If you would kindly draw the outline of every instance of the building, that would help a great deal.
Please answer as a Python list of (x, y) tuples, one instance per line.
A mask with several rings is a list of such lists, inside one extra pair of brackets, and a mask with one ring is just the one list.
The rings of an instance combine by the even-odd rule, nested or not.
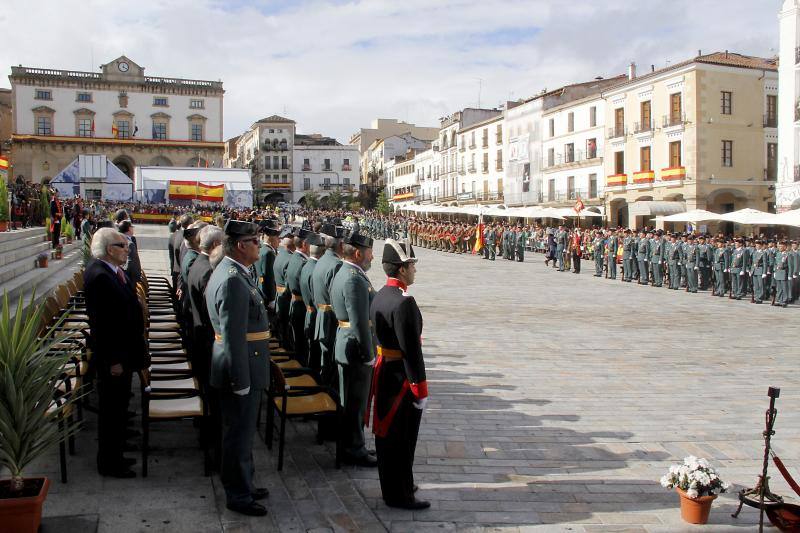
[(358, 170), (355, 164), (358, 159), (358, 148), (351, 145), (342, 145), (333, 138), (317, 134), (305, 135), (296, 133), (296, 124), (293, 120), (273, 114), (254, 123), (247, 131), (226, 143), (226, 165), (236, 168), (250, 168), (256, 205), (283, 201), (303, 203), (306, 195), (312, 192), (322, 198), (334, 191), (350, 194), (357, 190)]
[(124, 55), (100, 67), (100, 73), (14, 66), (9, 77), (12, 89), (12, 162), (15, 177), (38, 182), (47, 182), (80, 154), (93, 153), (106, 155), (124, 174), (133, 178), (133, 169), (139, 165), (178, 166), (221, 166), (223, 154), (222, 132), (223, 124), (223, 82), (146, 76), (143, 68)]
[(408, 133), (398, 134), (375, 140), (368, 148), (366, 158), (368, 171), (369, 175), (375, 177), (371, 182), (380, 189), (386, 186), (385, 165), (390, 161), (399, 156), (405, 157), (409, 150), (419, 151), (423, 151), (429, 148), (431, 144), (429, 140), (419, 139)]
[(13, 129), (12, 120), (12, 91), (9, 89), (0, 89), (0, 156), (7, 155), (10, 150), (11, 137)]
[(776, 205), (778, 212), (800, 208), (800, 128), (800, 64), (800, 0), (785, 0), (779, 15), (780, 30), (778, 116), (778, 172), (776, 188)]
[(603, 89), (620, 84), (626, 76), (605, 79), (599, 78), (587, 82), (565, 86), (542, 96), (542, 122), (540, 130), (542, 134), (542, 169), (536, 169), (535, 175), (541, 176), (541, 185), (534, 188), (542, 192), (540, 201), (547, 206), (558, 207), (572, 207), (580, 197), (584, 205), (597, 212), (602, 211), (604, 176), (603, 158), (605, 139), (605, 102), (601, 96)]
[(359, 154), (359, 177), (362, 184), (378, 187), (379, 176), (374, 173), (370, 175), (368, 148), (377, 140), (396, 135), (409, 134), (414, 138), (430, 142), (437, 138), (440, 129), (436, 127), (425, 127), (393, 119), (378, 119), (372, 121), (370, 128), (362, 128), (350, 137), (349, 144), (357, 146)]
[(503, 115), (499, 113), (487, 119), (465, 127), (458, 132), (458, 142), (457, 171), (460, 177), (457, 195), (460, 204), (474, 202), (497, 202), (502, 203), (504, 191), (503, 156)]
[(429, 187), (426, 192), (423, 185), (433, 183), (435, 176), (435, 152), (431, 149), (419, 150), (409, 149), (406, 154), (396, 157), (386, 164), (385, 173), (387, 180), (387, 197), (394, 208), (400, 208), (415, 203), (431, 202), (433, 196)]
[(542, 200), (541, 189), (541, 146), (542, 136), (541, 131), (543, 96), (544, 90), (541, 94), (521, 101), (507, 103), (504, 112), (504, 179), (504, 202), (510, 206), (519, 206), (537, 204)]
[(775, 60), (730, 53), (726, 51), (699, 56), (637, 77), (634, 65), (627, 80), (603, 93), (606, 104), (606, 132), (604, 165), (606, 177), (605, 200), (607, 219), (611, 224), (634, 228), (652, 224), (654, 217), (698, 208), (723, 213), (748, 207), (766, 211), (774, 208), (773, 204), (777, 154), (777, 66)]

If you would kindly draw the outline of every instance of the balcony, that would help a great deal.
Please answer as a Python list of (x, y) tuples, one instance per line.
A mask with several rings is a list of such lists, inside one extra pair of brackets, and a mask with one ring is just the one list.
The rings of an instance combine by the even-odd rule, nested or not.
[(466, 173), (466, 171), (463, 167), (458, 169), (458, 174), (461, 175), (465, 175)]
[(607, 176), (606, 181), (606, 187), (614, 187), (623, 186), (627, 185), (627, 174), (616, 174)]
[(286, 191), (291, 190), (293, 184), (286, 182), (266, 182), (261, 185), (261, 190), (281, 190)]
[(350, 165), (343, 164), (341, 170), (344, 171), (351, 171), (352, 169)]
[(483, 166), (482, 164), (482, 173), (488, 173), (489, 171), (489, 166), (488, 164), (484, 164)]
[(650, 120), (650, 121), (635, 122), (634, 127), (634, 134), (648, 133), (652, 133), (654, 129), (654, 121)]
[(502, 162), (497, 162), (495, 170), (498, 171), (503, 171), (503, 167)]
[(608, 134), (607, 139), (614, 139), (624, 137), (627, 135), (626, 127), (622, 125), (619, 125), (608, 129)]
[(332, 167), (329, 165), (327, 166), (323, 166), (322, 171), (328, 172), (332, 171)]
[(306, 165), (304, 164), (302, 168), (303, 171), (307, 171), (305, 172), (311, 171), (311, 167), (310, 165)]
[(777, 164), (768, 164), (768, 167), (764, 169), (764, 181), (777, 181)]
[(651, 170), (644, 170), (633, 173), (633, 184), (652, 184), (655, 180), (655, 172)]
[(661, 181), (679, 181), (685, 179), (686, 175), (686, 169), (682, 165), (677, 167), (670, 167), (661, 169), (660, 175)]
[(666, 128), (670, 127), (679, 126), (683, 126), (686, 122), (686, 118), (684, 112), (679, 114), (675, 114), (667, 115), (663, 116), (662, 121), (662, 127)]
[(466, 150), (466, 148), (464, 144), (460, 145), (458, 151), (461, 152), (465, 152)]
[(777, 116), (775, 115), (770, 115), (768, 114), (763, 116), (763, 125), (766, 129), (768, 127), (771, 128), (776, 128), (777, 126)]
[(474, 164), (470, 164), (468, 167), (469, 174), (470, 173), (475, 173), (476, 171), (476, 167)]
[(497, 201), (503, 201), (503, 192), (501, 191), (494, 192), (490, 191), (488, 192), (480, 191), (475, 194), (475, 200), (480, 202)]
[(469, 146), (470, 149), (474, 149), (478, 147), (477, 146), (475, 142), (471, 142)]
[(555, 154), (553, 160), (548, 160), (546, 169), (553, 170), (557, 167), (569, 165), (579, 166), (585, 163), (590, 163), (594, 160), (602, 157), (602, 154), (595, 148), (588, 150), (575, 150), (571, 155), (570, 153), (564, 154), (561, 153)]
[(488, 138), (484, 137), (482, 140), (482, 148), (487, 148), (489, 147), (489, 143)]

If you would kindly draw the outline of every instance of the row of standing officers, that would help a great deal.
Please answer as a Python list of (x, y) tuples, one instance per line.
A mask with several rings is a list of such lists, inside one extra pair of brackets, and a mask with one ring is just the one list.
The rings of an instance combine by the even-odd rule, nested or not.
[[(337, 427), (323, 428), (342, 445), (344, 463), (379, 468), (384, 500), (390, 506), (415, 509), (426, 508), (429, 503), (415, 499), (412, 466), (419, 422), (427, 403), (427, 385), (420, 338), (423, 320), (414, 299), (404, 289), (414, 281), (415, 259), (410, 244), (388, 241), (381, 263), (388, 277), (387, 286), (376, 293), (366, 273), (373, 261), (372, 238), (326, 223), (314, 229), (280, 225), (272, 218), (254, 223), (231, 220), (226, 222), (220, 250), (197, 250), (197, 255), (207, 254), (207, 261), (187, 266), (185, 278), (179, 269), (174, 283), (189, 294), (187, 310), (191, 321), (190, 350), (201, 373), (206, 369), (210, 401), (217, 405), (222, 426), (221, 475), (230, 509), (249, 515), (265, 515), (266, 509), (255, 500), (266, 497), (266, 490), (253, 487), (252, 443), (260, 400), (269, 378), (269, 337), (276, 337), (303, 367), (311, 368), (320, 384), (331, 387), (343, 410)], [(192, 221), (182, 230), (178, 227), (170, 242), (173, 265), (187, 262), (183, 246), (191, 249), (194, 243), (183, 238)], [(372, 413), (377, 452), (368, 451), (363, 430)], [(219, 229), (201, 229), (198, 236), (201, 246), (208, 234)]]

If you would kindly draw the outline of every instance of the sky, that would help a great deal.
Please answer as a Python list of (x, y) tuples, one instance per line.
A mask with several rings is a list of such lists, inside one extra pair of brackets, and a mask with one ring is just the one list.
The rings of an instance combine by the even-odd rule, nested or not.
[[(299, 133), (322, 133), (347, 143), (351, 135), (377, 118), (395, 118), (426, 126), (438, 126), (438, 119), (465, 107), (491, 107), (565, 85), (625, 73), (630, 62), (636, 62), (640, 73), (696, 56), (697, 52), (726, 51), (769, 57), (777, 55), (780, 0), (481, 0), (324, 0), (140, 0), (128, 3), (115, 0), (0, 0), (0, 68), (10, 75), (10, 65), (91, 71), (123, 54), (145, 68), (145, 75), (224, 81), (224, 132), (226, 139), (242, 133), (257, 119), (276, 114), (296, 120)], [(4, 75), (0, 87), (10, 86)]]

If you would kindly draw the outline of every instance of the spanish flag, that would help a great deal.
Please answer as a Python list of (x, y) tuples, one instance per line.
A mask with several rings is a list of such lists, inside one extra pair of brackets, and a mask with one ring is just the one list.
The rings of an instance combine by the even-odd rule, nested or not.
[(483, 235), (484, 231), (484, 225), (482, 221), (482, 214), (479, 218), (479, 222), (476, 228), (476, 234), (475, 243), (473, 249), (473, 254), (479, 254), (484, 246), (484, 239)]
[(224, 197), (224, 184), (212, 185), (202, 183), (195, 181), (169, 180), (169, 200), (197, 200), (209, 202), (222, 202)]
[(7, 158), (3, 156), (0, 156), (0, 170), (8, 170), (9, 166), (9, 163)]
[(117, 127), (116, 123), (112, 123), (112, 130), (111, 128), (112, 136), (113, 138), (117, 138), (119, 133), (118, 127)]
[(211, 202), (222, 202), (224, 197), (224, 184), (215, 185), (211, 185), (200, 183), (198, 187), (198, 199), (202, 201)]

